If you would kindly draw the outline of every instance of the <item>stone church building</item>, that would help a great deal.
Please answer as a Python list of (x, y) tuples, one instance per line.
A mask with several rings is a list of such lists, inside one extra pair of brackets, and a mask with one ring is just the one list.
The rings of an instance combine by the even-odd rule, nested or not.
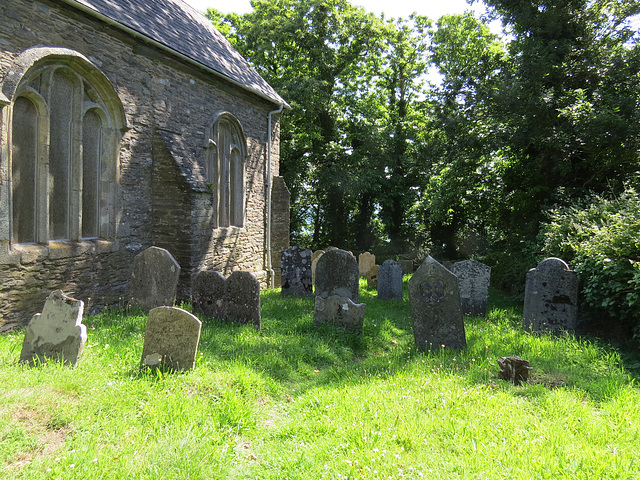
[(87, 310), (123, 302), (134, 256), (153, 244), (168, 249), (182, 267), (179, 298), (189, 297), (191, 281), (198, 271), (211, 268), (227, 275), (233, 270), (251, 271), (264, 287), (273, 281), (273, 265), (279, 261), (280, 251), (288, 246), (288, 193), (279, 173), (279, 117), (286, 103), (204, 17), (181, 0), (0, 0), (0, 330), (28, 321), (33, 313), (40, 311), (48, 294), (57, 289), (87, 302)]

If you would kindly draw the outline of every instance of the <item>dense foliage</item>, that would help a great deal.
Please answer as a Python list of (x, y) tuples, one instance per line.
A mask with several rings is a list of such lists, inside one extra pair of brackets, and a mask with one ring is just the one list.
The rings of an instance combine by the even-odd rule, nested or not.
[(577, 272), (581, 275), (583, 300), (593, 310), (612, 318), (621, 320), (627, 327), (639, 327), (640, 313), (640, 200), (636, 191), (628, 188), (621, 196), (611, 199), (595, 196), (584, 199), (580, 205), (555, 209), (551, 213), (549, 223), (543, 228), (545, 253), (558, 256), (571, 261)]

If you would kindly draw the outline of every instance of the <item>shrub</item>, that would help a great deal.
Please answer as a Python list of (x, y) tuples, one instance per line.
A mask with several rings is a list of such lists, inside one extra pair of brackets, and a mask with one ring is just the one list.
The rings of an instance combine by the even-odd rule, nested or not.
[(601, 312), (625, 325), (635, 327), (636, 333), (640, 333), (640, 202), (637, 192), (633, 189), (628, 189), (616, 199), (593, 195), (578, 202), (572, 206), (555, 209), (550, 212), (550, 221), (541, 228), (544, 240), (543, 252), (548, 256), (557, 256), (571, 262), (581, 277), (583, 301), (591, 310)]

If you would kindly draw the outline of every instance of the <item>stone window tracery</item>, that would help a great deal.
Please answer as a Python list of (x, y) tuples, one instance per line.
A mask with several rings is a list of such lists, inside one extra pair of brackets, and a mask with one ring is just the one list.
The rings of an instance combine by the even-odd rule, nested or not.
[(112, 90), (94, 87), (90, 77), (94, 76), (102, 83), (105, 78), (97, 71), (93, 74), (91, 65), (51, 61), (28, 69), (16, 89), (11, 111), (11, 160), (12, 244), (45, 243), (51, 241), (79, 241), (97, 238), (112, 238), (115, 234), (115, 213), (118, 145), (121, 134), (113, 117), (113, 106), (122, 107)]
[(210, 130), (207, 160), (207, 177), (212, 189), (215, 227), (227, 227), (231, 226), (240, 227), (244, 226), (245, 212), (245, 174), (246, 140), (240, 124), (234, 116), (225, 112), (217, 116)]

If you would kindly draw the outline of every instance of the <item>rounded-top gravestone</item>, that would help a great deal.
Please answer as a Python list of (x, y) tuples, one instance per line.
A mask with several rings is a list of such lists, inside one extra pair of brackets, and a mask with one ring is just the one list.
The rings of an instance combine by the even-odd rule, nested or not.
[(153, 246), (140, 253), (134, 258), (133, 269), (129, 284), (129, 307), (140, 307), (147, 310), (160, 306), (172, 306), (176, 300), (177, 286), (180, 273), (180, 265), (166, 249)]
[(358, 303), (359, 297), (359, 273), (358, 264), (355, 258), (349, 252), (339, 249), (334, 249), (325, 252), (319, 259), (316, 267), (315, 282), (315, 295), (326, 299), (333, 295), (349, 298), (355, 303)]
[(384, 262), (378, 269), (377, 289), (378, 293), (378, 298), (384, 300), (402, 300), (403, 298), (402, 268), (396, 261), (389, 259)]
[(576, 329), (577, 321), (578, 279), (576, 273), (569, 268), (568, 264), (559, 258), (551, 257), (540, 262), (536, 268), (531, 270), (527, 273), (525, 289), (525, 298), (523, 314), (523, 328), (535, 331), (558, 331), (562, 330), (571, 332)]

